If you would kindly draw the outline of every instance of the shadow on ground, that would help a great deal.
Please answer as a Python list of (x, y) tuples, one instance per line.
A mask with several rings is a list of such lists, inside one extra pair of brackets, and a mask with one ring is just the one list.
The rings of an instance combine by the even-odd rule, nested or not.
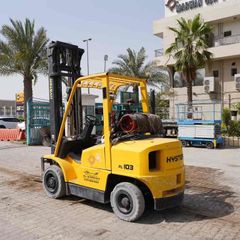
[(157, 212), (157, 211), (150, 210), (146, 211), (145, 216), (138, 222), (145, 224), (154, 224), (159, 223), (163, 221), (170, 222), (185, 222), (198, 221), (223, 217), (229, 215), (234, 212), (234, 206), (230, 202), (232, 198), (234, 198), (233, 192), (218, 190), (214, 190), (212, 189), (206, 192), (198, 193), (189, 192), (188, 189), (185, 194), (184, 201), (181, 207), (176, 208)]
[[(234, 193), (227, 191), (204, 188), (192, 187), (194, 188), (187, 189), (185, 194), (184, 201), (182, 206), (177, 208), (160, 211), (154, 211), (151, 207), (147, 207), (147, 208), (143, 216), (137, 223), (142, 224), (155, 224), (163, 222), (185, 222), (198, 221), (223, 217), (228, 215), (234, 212), (234, 206), (230, 202), (233, 197), (234, 199)], [(112, 212), (110, 204), (102, 204), (87, 200), (75, 197), (69, 196), (63, 199), (71, 204), (69, 205), (78, 204), (82, 204), (99, 209), (105, 211)]]

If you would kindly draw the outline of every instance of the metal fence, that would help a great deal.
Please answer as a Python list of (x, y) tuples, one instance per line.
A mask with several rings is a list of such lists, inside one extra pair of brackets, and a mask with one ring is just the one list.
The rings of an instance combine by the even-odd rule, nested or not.
[(191, 116), (190, 118), (194, 120), (205, 120), (212, 121), (221, 120), (222, 116), (222, 106), (221, 102), (217, 101), (193, 101), (193, 102), (190, 108), (187, 103), (177, 104), (176, 103), (177, 114), (177, 118), (178, 120), (182, 120), (189, 119), (189, 116)]
[(218, 37), (214, 38), (214, 43), (212, 44), (216, 47), (219, 46), (232, 44), (237, 43), (239, 43), (240, 41), (240, 34), (236, 35), (234, 35), (226, 37)]
[(49, 102), (39, 101), (34, 101), (30, 100), (27, 104), (27, 124), (26, 128), (27, 132), (27, 144), (30, 145), (36, 145), (41, 144), (42, 140), (41, 135), (40, 137), (39, 129), (43, 127), (50, 127), (50, 107)]
[(229, 94), (226, 96), (225, 94), (224, 105), (223, 107), (226, 108), (228, 108), (232, 110), (234, 109), (235, 104), (240, 103), (240, 98), (238, 97), (234, 97), (230, 94)]
[(224, 136), (224, 142), (226, 147), (233, 147), (240, 148), (240, 137), (230, 137)]

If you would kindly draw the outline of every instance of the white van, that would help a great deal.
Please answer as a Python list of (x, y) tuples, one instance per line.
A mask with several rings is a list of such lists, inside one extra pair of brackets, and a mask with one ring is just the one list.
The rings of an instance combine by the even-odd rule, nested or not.
[(0, 128), (5, 128), (12, 129), (17, 128), (18, 124), (19, 124), (20, 120), (14, 117), (0, 117)]

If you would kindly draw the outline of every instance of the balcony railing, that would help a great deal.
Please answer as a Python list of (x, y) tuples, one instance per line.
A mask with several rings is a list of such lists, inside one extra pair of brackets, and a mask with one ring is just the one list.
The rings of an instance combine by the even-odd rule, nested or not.
[(164, 49), (163, 48), (155, 50), (155, 57), (160, 57), (164, 55)]
[(213, 40), (212, 47), (216, 47), (226, 45), (238, 43), (240, 43), (240, 33), (239, 35), (235, 35), (227, 37), (215, 37)]

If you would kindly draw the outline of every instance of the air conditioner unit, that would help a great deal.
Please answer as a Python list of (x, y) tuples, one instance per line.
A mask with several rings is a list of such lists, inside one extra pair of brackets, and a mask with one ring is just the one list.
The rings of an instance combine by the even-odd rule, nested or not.
[(235, 74), (234, 76), (235, 86), (236, 90), (240, 91), (240, 74)]
[(203, 85), (204, 87), (204, 92), (209, 93), (214, 92), (215, 90), (215, 78), (213, 77), (206, 77), (205, 76)]

